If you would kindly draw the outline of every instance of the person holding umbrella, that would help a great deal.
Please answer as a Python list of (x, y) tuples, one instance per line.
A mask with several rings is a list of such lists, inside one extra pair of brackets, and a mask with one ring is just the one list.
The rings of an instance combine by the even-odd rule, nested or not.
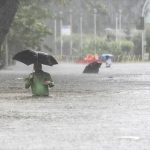
[(28, 78), (25, 79), (25, 87), (26, 89), (30, 87), (31, 87), (32, 92), (33, 96), (49, 96), (49, 87), (53, 87), (54, 85), (54, 83), (49, 73), (43, 71), (42, 69), (42, 65), (38, 63), (35, 63), (34, 66), (34, 72), (30, 74)]
[(100, 59), (106, 63), (106, 67), (108, 68), (111, 67), (112, 63), (113, 55), (111, 54), (102, 54), (100, 57)]
[(43, 71), (42, 68), (42, 64), (46, 65), (51, 66), (58, 64), (57, 60), (52, 56), (48, 54), (43, 52), (39, 52), (27, 49), (28, 50), (24, 50), (20, 52), (19, 52), (13, 56), (13, 60), (16, 60), (21, 62), (27, 65), (29, 65), (33, 64), (33, 66), (34, 72), (29, 75), (25, 80), (25, 87), (26, 89), (30, 87), (31, 87), (32, 92), (33, 96), (49, 96), (49, 87), (53, 87), (54, 85), (54, 83), (49, 73)]

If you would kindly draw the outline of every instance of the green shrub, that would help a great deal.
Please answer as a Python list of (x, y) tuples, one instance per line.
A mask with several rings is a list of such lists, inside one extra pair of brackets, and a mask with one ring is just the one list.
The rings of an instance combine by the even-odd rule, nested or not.
[(123, 52), (127, 54), (131, 54), (133, 51), (134, 45), (132, 41), (123, 40), (125, 41), (121, 41), (121, 48), (122, 52)]
[[(108, 41), (105, 37), (101, 37), (97, 36), (96, 38), (96, 42), (93, 35), (83, 35), (83, 48), (81, 51), (80, 46), (80, 35), (78, 34), (74, 34), (73, 36), (72, 34), (73, 48), (76, 47), (76, 51), (73, 51), (73, 55), (82, 56), (80, 55), (84, 56), (89, 53), (94, 54), (96, 54), (95, 53), (99, 55), (103, 53), (110, 53), (117, 56), (118, 55), (122, 55), (133, 52), (134, 44), (132, 41), (125, 40), (117, 41)], [(64, 47), (68, 45), (69, 45), (70, 41), (70, 37), (64, 37), (63, 43), (64, 45)], [(60, 42), (59, 40), (58, 42)], [(96, 43), (96, 45), (94, 44)]]

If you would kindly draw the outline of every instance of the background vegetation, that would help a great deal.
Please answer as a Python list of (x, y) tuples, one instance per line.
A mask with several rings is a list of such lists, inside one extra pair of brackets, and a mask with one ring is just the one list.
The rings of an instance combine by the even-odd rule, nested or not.
[[(142, 5), (144, 4), (144, 0), (123, 1), (119, 0), (112, 0), (114, 1), (106, 0), (41, 0), (21, 0), (19, 1), (13, 1), (14, 7), (13, 11), (15, 15), (14, 19), (10, 14), (12, 25), (11, 23), (11, 28), (7, 27), (7, 32), (9, 31), (6, 38), (1, 47), (1, 59), (4, 59), (6, 46), (9, 50), (9, 55), (10, 61), (14, 54), (21, 50), (29, 48), (37, 50), (43, 50), (48, 51), (53, 54), (60, 55), (60, 20), (62, 19), (63, 25), (70, 25), (70, 15), (72, 15), (72, 40), (73, 48), (71, 53), (70, 48), (70, 37), (63, 37), (63, 55), (70, 55), (82, 57), (88, 53), (95, 53), (99, 54), (106, 53), (111, 53), (117, 56), (130, 55), (141, 55), (141, 31), (135, 30), (137, 21), (140, 15), (141, 17)], [(121, 21), (122, 30), (119, 32), (125, 34), (125, 36), (119, 38), (116, 42), (115, 32), (108, 34), (104, 29), (109, 28), (115, 31), (116, 22), (115, 21), (117, 15), (118, 19), (120, 14), (122, 18)], [(81, 15), (83, 20), (83, 46), (82, 51), (80, 45), (80, 19)], [(146, 51), (150, 53), (150, 45), (149, 41), (150, 37), (150, 28), (147, 24), (146, 30), (146, 34), (147, 44)], [(94, 24), (93, 22), (94, 10), (96, 7), (97, 13), (96, 11), (97, 20), (96, 24), (97, 28), (96, 33), (97, 31), (96, 43), (94, 39)], [(57, 21), (56, 27), (57, 43), (56, 41), (57, 50), (54, 49), (54, 21)], [(5, 0), (3, 4), (9, 3), (9, 1)], [(62, 16), (60, 16), (60, 12), (62, 12)]]

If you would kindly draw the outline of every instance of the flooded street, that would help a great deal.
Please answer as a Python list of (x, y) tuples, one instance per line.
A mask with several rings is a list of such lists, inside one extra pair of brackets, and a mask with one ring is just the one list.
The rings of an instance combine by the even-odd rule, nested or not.
[(150, 68), (150, 63), (113, 64), (111, 68), (106, 68), (104, 63), (100, 69), (99, 74), (82, 74), (85, 65), (73, 64), (61, 64), (50, 67), (44, 67), (43, 70), (51, 73), (55, 86), (50, 91), (50, 97), (44, 98), (35, 98), (31, 96), (31, 91), (24, 89), (24, 79), (32, 70), (32, 66), (26, 66), (20, 63), (16, 65), (0, 71), (0, 149), (3, 150), (149, 150), (150, 148)]

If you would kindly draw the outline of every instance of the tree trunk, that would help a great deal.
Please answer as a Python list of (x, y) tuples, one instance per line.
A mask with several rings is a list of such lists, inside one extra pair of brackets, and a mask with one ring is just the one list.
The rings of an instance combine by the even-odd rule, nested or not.
[(18, 7), (19, 1), (20, 0), (0, 0), (0, 48), (4, 40), (6, 35), (8, 32), (10, 27), (13, 20)]

